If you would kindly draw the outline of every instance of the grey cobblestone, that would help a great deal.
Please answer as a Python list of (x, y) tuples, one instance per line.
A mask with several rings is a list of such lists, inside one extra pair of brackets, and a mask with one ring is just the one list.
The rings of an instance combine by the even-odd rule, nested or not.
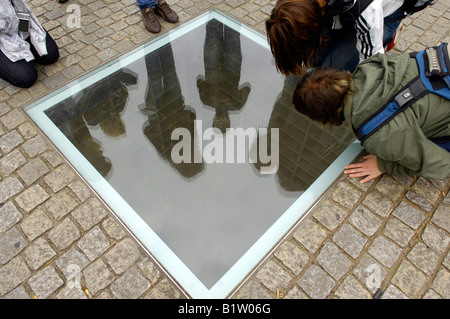
[[(19, 89), (0, 79), (0, 259), (0, 298), (56, 298), (60, 299), (113, 298), (185, 298), (184, 292), (161, 270), (78, 176), (34, 125), (27, 119), (23, 107), (82, 74), (156, 37), (145, 30), (135, 0), (81, 0), (77, 2), (81, 8), (81, 28), (67, 27), (67, 4), (46, 0), (27, 1), (60, 48), (60, 61), (50, 66), (38, 67), (39, 79), (30, 89)], [(233, 294), (232, 298), (371, 298), (378, 289), (384, 291), (382, 299), (418, 298), (431, 299), (450, 298), (450, 261), (449, 244), (450, 180), (431, 180), (409, 176), (393, 177), (384, 175), (370, 183), (360, 184), (359, 180), (341, 176), (320, 201), (275, 250)], [(393, 53), (420, 50), (427, 45), (435, 45), (450, 35), (450, 2), (445, 0), (407, 19)], [(180, 24), (211, 8), (217, 8), (261, 32), (265, 32), (264, 22), (275, 4), (275, 0), (166, 0), (180, 15)], [(164, 32), (177, 25), (162, 22)]]

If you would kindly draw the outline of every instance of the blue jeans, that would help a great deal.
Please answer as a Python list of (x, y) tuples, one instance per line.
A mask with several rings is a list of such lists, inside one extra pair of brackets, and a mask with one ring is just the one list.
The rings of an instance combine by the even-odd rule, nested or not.
[(155, 7), (157, 0), (136, 0), (137, 2), (137, 4), (141, 10), (143, 10), (149, 7), (155, 8)]
[(383, 46), (385, 47), (390, 44), (393, 40), (397, 29), (401, 22), (401, 21), (405, 16), (403, 11), (400, 7), (399, 9), (389, 16), (384, 19), (384, 27), (383, 42)]

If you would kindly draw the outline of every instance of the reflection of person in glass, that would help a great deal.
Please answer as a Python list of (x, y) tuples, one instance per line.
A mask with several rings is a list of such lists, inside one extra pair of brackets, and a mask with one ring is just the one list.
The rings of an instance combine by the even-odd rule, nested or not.
[[(283, 189), (289, 191), (303, 191), (307, 189), (334, 160), (354, 138), (351, 132), (343, 127), (333, 127), (333, 131), (326, 130), (326, 128), (322, 128), (311, 120), (296, 111), (292, 102), (292, 96), (299, 79), (297, 76), (291, 76), (285, 79), (284, 87), (274, 106), (268, 126), (267, 149), (272, 149), (270, 143), (271, 139), (270, 136), (271, 128), (279, 128), (279, 168), (277, 172), (278, 181)], [(254, 165), (258, 170), (264, 165), (258, 162)], [(257, 147), (256, 141), (252, 146), (253, 148)]]
[(171, 158), (172, 147), (179, 141), (171, 139), (172, 131), (177, 128), (185, 128), (189, 130), (191, 138), (191, 158), (194, 159), (194, 152), (201, 152), (201, 150), (195, 148), (194, 140), (196, 136), (194, 122), (196, 118), (195, 112), (189, 107), (184, 105), (184, 101), (176, 72), (172, 49), (170, 44), (167, 44), (158, 50), (147, 55), (145, 59), (148, 77), (148, 84), (145, 103), (144, 107), (141, 107), (141, 111), (148, 116), (148, 120), (144, 125), (143, 132), (157, 150), (159, 155), (166, 160), (182, 175), (187, 178), (191, 178), (199, 173), (203, 170), (203, 163), (175, 163)]
[(121, 70), (89, 87), (82, 92), (70, 99), (66, 100), (59, 105), (46, 112), (46, 113), (65, 135), (96, 169), (104, 178), (110, 172), (112, 165), (109, 159), (104, 156), (101, 147), (101, 143), (93, 138), (91, 134), (88, 126), (99, 126), (105, 134), (112, 137), (116, 137), (125, 133), (125, 127), (120, 116), (120, 112), (124, 109), (128, 96), (128, 91), (125, 85), (137, 83), (137, 77), (129, 72)]
[(240, 34), (234, 30), (213, 19), (206, 24), (206, 37), (204, 45), (204, 56), (205, 76), (199, 76), (197, 82), (200, 98), (204, 104), (214, 108), (216, 113), (212, 125), (224, 133), (230, 126), (229, 111), (236, 111), (241, 109), (244, 105), (250, 92), (250, 85), (247, 83), (243, 85), (239, 86), (242, 59), (242, 54), (240, 44)]

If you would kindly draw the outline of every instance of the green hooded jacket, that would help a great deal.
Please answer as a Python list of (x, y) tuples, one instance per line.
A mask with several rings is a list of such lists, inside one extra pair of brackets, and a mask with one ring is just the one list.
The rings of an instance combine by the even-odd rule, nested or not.
[[(436, 94), (430, 93), (421, 98), (403, 112), (397, 115), (388, 123), (364, 142), (364, 147), (369, 153), (377, 156), (379, 171), (393, 175), (415, 175), (433, 179), (444, 179), (450, 176), (450, 153), (428, 139), (450, 135), (450, 101)], [(418, 75), (418, 67), (415, 59), (406, 54), (387, 55), (377, 54), (359, 64), (353, 75), (353, 87), (357, 92), (348, 96), (344, 106), (344, 116), (346, 124), (353, 128), (358, 128), (363, 121), (389, 102), (393, 95), (411, 80)]]

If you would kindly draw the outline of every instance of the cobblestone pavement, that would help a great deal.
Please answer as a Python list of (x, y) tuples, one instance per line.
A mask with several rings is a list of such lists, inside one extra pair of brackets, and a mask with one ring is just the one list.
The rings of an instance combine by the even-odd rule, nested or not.
[[(86, 72), (155, 37), (144, 29), (139, 11), (134, 0), (80, 0), (60, 4), (55, 0), (28, 0), (29, 4), (60, 47), (61, 59), (53, 65), (39, 68), (39, 81), (29, 89), (18, 89), (0, 80), (0, 298), (185, 298), (184, 293), (168, 277), (110, 213), (26, 116), (22, 107)], [(379, 287), (383, 293), (381, 298), (450, 298), (450, 259), (449, 255), (450, 227), (450, 180), (430, 180), (405, 176), (400, 178), (385, 175), (366, 185), (341, 176), (315, 208), (299, 223), (257, 269), (253, 271), (233, 294), (231, 298), (373, 298)], [(442, 42), (450, 30), (450, 0), (439, 0), (435, 5), (405, 21), (406, 26), (395, 49), (401, 53), (419, 49)], [(264, 33), (264, 22), (273, 7), (274, 0), (167, 0), (180, 17), (181, 23), (213, 7)], [(68, 6), (75, 3), (81, 7), (81, 28), (68, 28)], [(162, 33), (174, 26), (162, 21)]]

